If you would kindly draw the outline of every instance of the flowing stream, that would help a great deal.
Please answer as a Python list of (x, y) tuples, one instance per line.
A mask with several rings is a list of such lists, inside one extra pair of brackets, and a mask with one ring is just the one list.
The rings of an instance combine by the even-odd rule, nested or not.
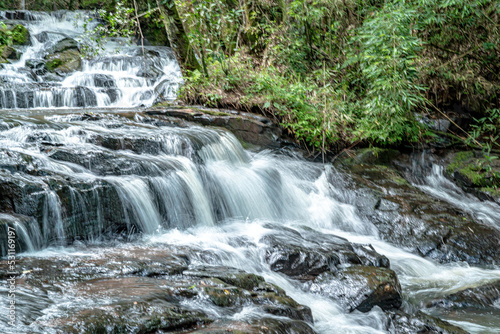
[[(125, 47), (117, 54), (111, 53), (83, 63), (82, 70), (69, 75), (58, 82), (49, 82), (24, 70), (27, 59), (43, 58), (43, 50), (66, 36), (75, 38), (83, 31), (73, 25), (77, 13), (60, 12), (52, 15), (35, 13), (32, 21), (25, 22), (31, 32), (32, 46), (25, 48), (22, 58), (0, 70), (0, 185), (18, 195), (15, 201), (16, 213), (0, 213), (0, 238), (4, 243), (7, 226), (16, 226), (18, 242), (24, 252), (19, 257), (70, 259), (75, 256), (96, 257), (110, 248), (122, 252), (135, 245), (152, 249), (167, 246), (192, 249), (191, 263), (230, 266), (260, 275), (284, 289), (290, 297), (312, 309), (315, 330), (319, 333), (387, 333), (384, 314), (378, 307), (367, 313), (347, 313), (332, 299), (305, 292), (301, 283), (271, 270), (264, 260), (261, 241), (264, 236), (284, 234), (291, 229), (306, 234), (312, 229), (325, 237), (336, 235), (361, 244), (371, 244), (377, 252), (388, 257), (402, 284), (405, 306), (415, 309), (427, 301), (455, 291), (500, 279), (500, 268), (493, 266), (483, 268), (470, 266), (464, 263), (438, 264), (382, 241), (374, 224), (360, 215), (356, 206), (348, 200), (350, 191), (331, 179), (350, 178), (331, 166), (308, 162), (287, 151), (249, 151), (230, 133), (224, 130), (191, 125), (184, 127), (173, 126), (167, 119), (147, 116), (134, 106), (150, 106), (159, 94), (172, 99), (180, 82), (179, 70), (168, 48), (148, 47), (149, 57), (158, 74), (150, 79), (139, 76), (144, 57), (140, 47)], [(68, 295), (24, 291), (18, 295), (18, 332), (45, 333), (46, 329), (30, 326), (34, 320), (39, 322), (92, 305), (93, 301)], [(499, 226), (500, 207), (493, 203), (485, 203), (465, 194), (443, 177), (437, 164), (431, 173), (419, 179), (418, 186), (435, 197), (456, 204), (486, 223)], [(500, 303), (496, 303), (498, 312), (492, 314), (435, 312), (439, 316), (473, 333), (500, 333)], [(0, 333), (11, 333), (5, 314), (0, 313)], [(1, 285), (0, 307), (8, 307), (7, 286)], [(238, 317), (251, 317), (255, 310), (249, 306), (242, 309)], [(96, 83), (103, 75), (109, 83), (109, 88)], [(50, 36), (44, 43), (35, 37), (46, 32)], [(81, 90), (85, 91), (83, 102), (77, 104)], [(8, 207), (13, 205), (0, 198), (0, 205)], [(5, 245), (0, 245), (2, 256), (7, 253)], [(222, 317), (215, 308), (207, 311)]]

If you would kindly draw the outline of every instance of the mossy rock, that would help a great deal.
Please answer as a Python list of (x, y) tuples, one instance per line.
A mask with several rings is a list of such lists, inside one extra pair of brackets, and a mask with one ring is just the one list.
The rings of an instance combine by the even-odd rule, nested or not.
[(452, 154), (450, 161), (446, 168), (446, 176), (455, 182), (466, 191), (476, 190), (478, 191), (491, 190), (494, 194), (500, 185), (500, 161), (497, 159), (492, 159), (490, 162), (481, 152), (465, 151)]
[(18, 24), (11, 30), (12, 32), (12, 43), (15, 45), (31, 45), (30, 33), (29, 32), (27, 28), (26, 28), (22, 25)]
[(65, 51), (51, 55), (46, 57), (47, 62), (45, 63), (45, 67), (49, 72), (53, 72), (60, 75), (65, 75), (81, 69), (81, 55), (76, 49), (70, 49)]
[(9, 46), (5, 45), (1, 46), (0, 47), (0, 58), (2, 58), (6, 60), (8, 59), (13, 60), (19, 60), (21, 56), (21, 53)]
[(377, 165), (385, 165), (389, 164), (396, 158), (400, 155), (399, 151), (391, 149), (372, 147), (374, 148), (366, 148), (357, 150), (354, 157), (350, 157), (343, 160), (343, 164), (348, 165), (364, 164)]
[(339, 270), (335, 272), (326, 272), (317, 277), (310, 285), (310, 292), (321, 294), (339, 302), (346, 309), (351, 312), (355, 310), (366, 312), (370, 311), (374, 306), (378, 306), (385, 310), (390, 310), (399, 309), (402, 304), (402, 295), (400, 283), (395, 272), (387, 268), (383, 268), (370, 266), (353, 266), (348, 268)]

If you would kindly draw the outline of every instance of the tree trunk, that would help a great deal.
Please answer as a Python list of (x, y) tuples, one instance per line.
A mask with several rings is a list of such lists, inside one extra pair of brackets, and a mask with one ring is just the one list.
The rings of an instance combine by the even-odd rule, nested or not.
[(167, 0), (164, 5), (161, 5), (159, 0), (157, 0), (158, 7), (160, 8), (161, 15), (165, 26), (169, 41), (182, 71), (189, 70), (197, 70), (202, 71), (202, 68), (198, 60), (195, 55), (194, 49), (192, 47), (180, 17), (174, 0)]

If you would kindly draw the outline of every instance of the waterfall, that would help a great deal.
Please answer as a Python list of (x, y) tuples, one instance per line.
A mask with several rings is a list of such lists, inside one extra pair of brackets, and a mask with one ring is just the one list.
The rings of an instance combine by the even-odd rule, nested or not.
[[(31, 34), (31, 46), (14, 46), (22, 55), (19, 60), (12, 60), (0, 67), (0, 109), (53, 108), (104, 108), (150, 106), (156, 101), (173, 100), (182, 81), (180, 69), (170, 48), (162, 47), (146, 46), (144, 55), (141, 47), (127, 44), (126, 40), (114, 39), (105, 45), (99, 56), (89, 59), (80, 59), (81, 65), (74, 71), (53, 73), (47, 70), (47, 51), (56, 46), (64, 40), (78, 40), (84, 32), (84, 24), (91, 14), (87, 12), (77, 12), (57, 11), (49, 13), (26, 12), (25, 18), (30, 20), (19, 20), (15, 23), (24, 24)], [(96, 25), (98, 20), (94, 20), (87, 24), (90, 29)], [(0, 18), (4, 16), (0, 11)]]

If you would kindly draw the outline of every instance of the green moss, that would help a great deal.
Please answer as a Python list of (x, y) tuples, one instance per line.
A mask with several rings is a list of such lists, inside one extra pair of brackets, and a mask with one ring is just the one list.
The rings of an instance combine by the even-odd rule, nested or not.
[(455, 155), (446, 169), (447, 175), (457, 180), (462, 186), (478, 188), (496, 186), (500, 186), (500, 179), (498, 170), (499, 166), (485, 158), (476, 157), (474, 152), (468, 151), (460, 152)]
[(463, 168), (459, 169), (459, 173), (466, 177), (467, 177), (468, 181), (469, 179), (473, 185), (478, 186), (486, 186), (488, 183), (485, 179), (484, 175), (481, 173), (482, 167), (478, 166), (473, 163), (467, 165)]
[(479, 190), (481, 191), (488, 194), (494, 198), (500, 198), (500, 188), (488, 187), (484, 187)]
[(463, 151), (465, 152), (460, 152), (456, 154), (451, 163), (448, 165), (447, 170), (450, 174), (451, 173), (455, 170), (460, 168), (461, 164), (468, 160), (472, 159), (474, 157), (474, 153), (471, 151)]
[(407, 180), (397, 175), (394, 175), (392, 179), (393, 181), (399, 185), (410, 185)]
[(154, 107), (172, 107), (176, 105), (174, 105), (169, 101), (164, 101), (159, 103), (158, 103), (153, 106)]
[(204, 290), (207, 295), (212, 302), (216, 305), (222, 307), (229, 307), (241, 304), (242, 302), (242, 294), (240, 290), (229, 286), (226, 286), (221, 288), (211, 287), (206, 287)]
[(58, 67), (63, 64), (63, 62), (62, 60), (58, 58), (55, 58), (51, 60), (47, 62), (46, 61), (45, 67), (48, 69), (46, 70), (52, 71)]
[(29, 45), (30, 43), (30, 35), (28, 30), (22, 25), (18, 24), (11, 30), (12, 32), (12, 43), (16, 45)]
[(73, 72), (77, 70), (81, 67), (81, 56), (79, 52), (74, 49), (70, 49), (47, 57), (47, 61), (45, 64), (46, 69), (52, 72), (56, 70), (65, 73), (69, 73)]

